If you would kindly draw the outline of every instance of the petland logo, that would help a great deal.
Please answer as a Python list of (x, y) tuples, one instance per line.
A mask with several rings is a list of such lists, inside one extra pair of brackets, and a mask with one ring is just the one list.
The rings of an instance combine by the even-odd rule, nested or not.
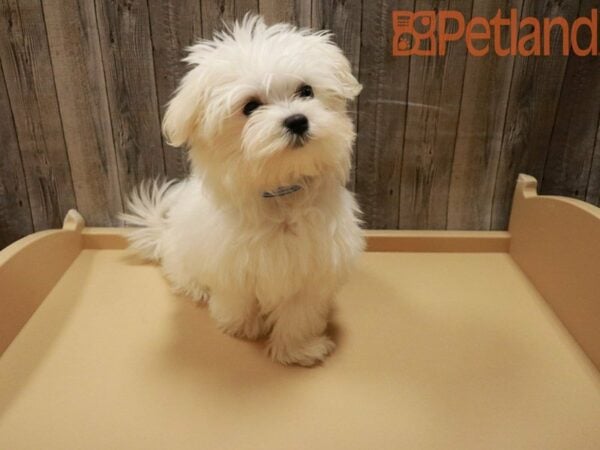
[[(511, 9), (509, 17), (502, 17), (500, 9), (493, 18), (475, 17), (466, 22), (463, 13), (456, 11), (393, 11), (392, 16), (394, 31), (393, 56), (427, 56), (446, 55), (448, 43), (465, 38), (469, 54), (475, 56), (484, 56), (492, 51), (501, 56), (515, 55), (530, 56), (547, 56), (551, 54), (551, 34), (555, 29), (559, 31), (562, 41), (562, 55), (567, 55), (571, 52), (579, 56), (598, 55), (598, 9), (592, 9), (590, 17), (579, 17), (570, 24), (564, 17), (545, 18), (541, 21), (534, 17), (526, 17), (519, 20), (517, 9)], [(586, 33), (585, 27), (591, 38), (585, 45), (580, 42), (580, 34)], [(505, 29), (509, 34), (508, 43), (502, 43), (502, 33)]]

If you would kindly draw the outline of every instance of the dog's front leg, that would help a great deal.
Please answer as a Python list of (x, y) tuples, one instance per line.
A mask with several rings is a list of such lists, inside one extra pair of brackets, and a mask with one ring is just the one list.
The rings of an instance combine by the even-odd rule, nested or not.
[(209, 304), (209, 312), (219, 328), (226, 333), (236, 337), (240, 337), (250, 339), (256, 339), (266, 334), (268, 330), (265, 321), (260, 313), (258, 302), (253, 295), (232, 291), (217, 291), (211, 297)]
[(306, 292), (301, 295), (282, 303), (270, 314), (269, 321), (272, 325), (272, 330), (269, 341), (268, 352), (272, 359), (284, 364), (297, 364), (305, 366), (311, 366), (322, 361), (335, 347), (334, 343), (325, 333), (330, 310), (331, 293), (326, 295)]

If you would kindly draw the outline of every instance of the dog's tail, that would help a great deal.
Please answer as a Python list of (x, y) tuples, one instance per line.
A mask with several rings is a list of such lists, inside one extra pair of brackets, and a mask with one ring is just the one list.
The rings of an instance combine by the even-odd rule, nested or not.
[(166, 182), (158, 180), (144, 181), (129, 195), (126, 206), (126, 212), (119, 215), (120, 219), (130, 226), (138, 227), (129, 233), (128, 238), (131, 248), (144, 258), (153, 261), (159, 261), (162, 255), (161, 248), (162, 237), (167, 224), (168, 213), (176, 193), (177, 182), (173, 180)]

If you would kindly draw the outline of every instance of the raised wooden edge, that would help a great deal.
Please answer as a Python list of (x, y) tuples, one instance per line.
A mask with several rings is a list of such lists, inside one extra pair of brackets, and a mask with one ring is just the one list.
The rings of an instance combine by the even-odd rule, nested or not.
[(81, 231), (85, 226), (85, 220), (78, 211), (74, 209), (70, 209), (67, 213), (63, 222), (63, 230)]
[[(524, 174), (519, 174), (513, 199), (513, 207), (511, 211), (511, 220), (513, 219), (514, 213), (514, 206), (523, 200), (535, 198), (539, 199), (550, 200), (557, 203), (570, 205), (576, 209), (571, 209), (571, 211), (578, 210), (595, 218), (600, 220), (600, 208), (584, 201), (577, 199), (562, 196), (544, 195), (539, 195), (537, 190), (538, 186), (537, 180), (532, 176)], [(509, 223), (509, 232), (511, 227)]]
[(86, 249), (123, 249), (127, 248), (127, 235), (128, 231), (127, 228), (110, 228), (85, 228), (82, 230), (83, 246)]
[[(394, 230), (365, 230), (365, 235), (367, 242), (367, 251), (372, 252), (508, 252), (510, 237), (508, 232), (496, 231), (489, 232), (475, 231), (416, 231)], [(127, 247), (127, 236), (128, 230), (124, 228), (84, 228), (82, 232), (84, 249), (123, 249)]]
[(537, 180), (527, 175), (520, 175), (515, 190), (509, 226), (511, 237), (509, 252), (513, 259), (539, 292), (595, 365), (600, 370), (600, 208), (575, 199), (553, 196), (537, 196)]
[(504, 253), (508, 252), (510, 241), (510, 233), (502, 231), (420, 231), (398, 230), (366, 230), (367, 252), (449, 252), (466, 253), (499, 252)]
[(5, 350), (22, 328), (81, 251), (82, 245), (82, 238), (78, 230), (50, 230), (34, 233), (12, 244), (0, 252), (0, 355)]
[[(593, 362), (600, 368), (600, 250), (600, 209), (584, 202), (569, 198), (537, 195), (537, 182), (532, 176), (520, 175), (516, 187), (509, 231), (439, 231), (365, 230), (368, 252), (508, 252), (550, 305)], [(0, 351), (4, 350), (82, 249), (123, 249), (127, 247), (127, 228), (88, 228), (80, 214), (73, 210), (67, 214), (63, 230), (52, 230), (35, 233), (16, 242), (0, 252)]]

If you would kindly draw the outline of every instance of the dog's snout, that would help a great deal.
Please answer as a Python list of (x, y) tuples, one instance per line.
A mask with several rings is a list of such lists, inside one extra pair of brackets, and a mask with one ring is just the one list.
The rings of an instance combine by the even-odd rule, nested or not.
[(306, 116), (302, 114), (294, 114), (284, 119), (284, 126), (290, 131), (294, 134), (301, 136), (307, 132), (309, 128), (309, 124), (308, 120)]

